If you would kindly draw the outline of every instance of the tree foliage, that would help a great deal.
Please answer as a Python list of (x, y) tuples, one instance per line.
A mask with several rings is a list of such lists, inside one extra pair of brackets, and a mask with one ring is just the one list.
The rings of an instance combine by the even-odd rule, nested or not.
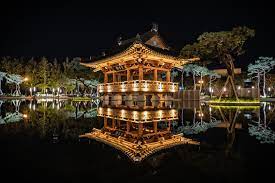
[[(77, 88), (76, 83), (82, 86), (83, 91), (86, 90), (90, 91), (98, 81), (100, 75), (92, 72), (92, 70), (84, 66), (80, 65), (80, 58), (76, 58), (70, 59), (68, 57), (63, 60), (51, 59), (45, 57), (39, 58), (29, 58), (4, 57), (0, 58), (1, 70), (0, 68), (1, 73), (6, 73), (8, 76), (13, 74), (21, 76), (23, 78), (28, 78), (28, 80), (22, 83), (23, 88), (36, 87), (41, 89), (44, 94), (47, 88), (51, 89), (59, 87), (64, 88), (65, 92), (72, 92)], [(7, 82), (7, 86), (14, 89), (16, 87), (12, 84), (16, 82), (10, 81), (12, 82)], [(72, 80), (79, 81), (72, 84)]]
[(202, 61), (209, 61), (214, 62), (221, 63), (225, 64), (227, 70), (228, 76), (230, 76), (233, 83), (231, 83), (233, 89), (235, 89), (234, 82), (234, 62), (238, 56), (242, 55), (245, 52), (244, 47), (245, 42), (250, 38), (254, 37), (255, 31), (244, 26), (245, 27), (238, 27), (234, 28), (230, 31), (210, 32), (206, 32), (201, 35), (197, 38), (197, 42), (193, 44), (186, 45), (181, 51), (181, 57), (192, 57), (196, 56), (200, 57)]
[(255, 62), (253, 65), (252, 63), (248, 65), (248, 76), (250, 76), (253, 78), (257, 77), (258, 88), (260, 88), (261, 76), (263, 79), (263, 95), (266, 96), (266, 73), (267, 73), (273, 69), (275, 65), (275, 60), (271, 57), (259, 57)]

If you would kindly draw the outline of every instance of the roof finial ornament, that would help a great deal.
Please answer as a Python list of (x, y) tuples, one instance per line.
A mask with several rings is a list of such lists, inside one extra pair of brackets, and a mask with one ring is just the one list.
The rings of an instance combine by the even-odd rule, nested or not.
[(152, 22), (152, 27), (151, 31), (154, 32), (158, 32), (158, 24), (154, 22), (153, 24)]
[(142, 41), (140, 36), (138, 32), (136, 36), (136, 41), (140, 41), (141, 42)]
[(122, 37), (120, 37), (122, 36), (118, 37), (117, 42), (119, 46), (122, 44)]

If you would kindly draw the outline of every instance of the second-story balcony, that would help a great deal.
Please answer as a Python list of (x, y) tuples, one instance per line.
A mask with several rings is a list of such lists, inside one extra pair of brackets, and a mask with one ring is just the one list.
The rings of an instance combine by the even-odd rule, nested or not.
[(178, 83), (161, 81), (141, 80), (131, 80), (133, 81), (115, 82), (111, 83), (101, 84), (98, 85), (98, 89), (99, 93), (103, 93), (120, 92), (141, 92), (139, 91), (146, 92), (177, 92), (178, 90)]

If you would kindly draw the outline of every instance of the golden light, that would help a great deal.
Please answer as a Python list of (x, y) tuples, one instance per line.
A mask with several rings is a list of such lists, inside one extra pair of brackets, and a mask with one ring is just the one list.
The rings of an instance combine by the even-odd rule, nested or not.
[(27, 118), (29, 116), (27, 114), (23, 114), (23, 118)]
[(144, 111), (143, 114), (143, 120), (145, 120), (146, 121), (148, 117), (148, 111)]
[(241, 86), (238, 86), (238, 90), (242, 89), (241, 88)]
[(157, 113), (158, 114), (158, 118), (162, 119), (163, 117), (163, 111), (162, 110), (158, 110)]
[(134, 120), (138, 119), (138, 111), (133, 111), (132, 114), (132, 116)]
[(126, 116), (126, 112), (123, 108), (121, 111), (121, 118), (125, 118)]
[(25, 76), (24, 81), (28, 81), (29, 79), (30, 78), (26, 77)]
[(201, 112), (199, 112), (198, 115), (199, 117), (203, 117), (205, 115)]

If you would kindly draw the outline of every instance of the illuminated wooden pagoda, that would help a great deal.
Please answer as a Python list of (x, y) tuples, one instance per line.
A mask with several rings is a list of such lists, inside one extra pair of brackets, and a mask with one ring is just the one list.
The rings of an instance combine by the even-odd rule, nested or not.
[(165, 110), (147, 111), (140, 111), (120, 109), (104, 108), (100, 107), (98, 110), (98, 116), (102, 117), (104, 122), (104, 126), (102, 129), (98, 129), (94, 128), (91, 132), (79, 136), (82, 138), (90, 138), (109, 145), (121, 151), (127, 155), (130, 159), (136, 162), (139, 162), (145, 159), (145, 158), (158, 151), (169, 148), (179, 145), (186, 144), (198, 145), (200, 143), (188, 138), (183, 137), (182, 134), (173, 134), (171, 131), (171, 125), (172, 121), (178, 120), (178, 113), (176, 109)]
[(170, 48), (160, 36), (158, 32), (158, 26), (154, 23), (151, 30), (141, 35), (137, 34), (135, 38), (123, 40), (120, 37), (116, 46), (112, 49), (110, 53), (103, 53), (103, 55), (95, 59), (88, 62), (82, 62), (81, 64), (94, 69), (94, 72), (102, 71), (104, 75), (104, 83), (98, 85), (98, 91), (103, 98), (105, 103), (113, 101), (121, 101), (116, 104), (120, 105), (124, 101), (131, 103), (128, 105), (134, 105), (135, 101), (164, 100), (168, 100), (172, 99), (174, 93), (179, 90), (178, 83), (171, 82), (171, 69), (175, 67), (179, 68), (186, 63), (197, 60), (199, 58), (187, 59), (182, 59), (174, 55)]

